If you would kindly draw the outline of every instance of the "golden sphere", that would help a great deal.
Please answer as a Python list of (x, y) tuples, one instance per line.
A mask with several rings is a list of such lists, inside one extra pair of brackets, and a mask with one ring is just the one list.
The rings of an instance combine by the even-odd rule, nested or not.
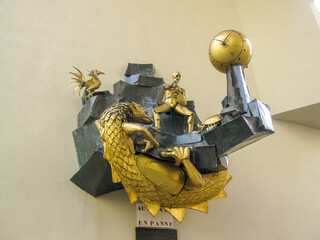
[(226, 73), (227, 67), (231, 64), (241, 64), (245, 68), (251, 60), (252, 53), (252, 49), (250, 41), (246, 37), (246, 36), (241, 33), (234, 30), (225, 30), (216, 35), (211, 42), (209, 48), (209, 57), (211, 62), (216, 69), (222, 73)]

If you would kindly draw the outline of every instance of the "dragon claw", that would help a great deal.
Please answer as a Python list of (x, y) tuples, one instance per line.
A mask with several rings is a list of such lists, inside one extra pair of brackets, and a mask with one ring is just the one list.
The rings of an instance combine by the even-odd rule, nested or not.
[(143, 150), (141, 151), (144, 153), (151, 149), (155, 147), (159, 147), (159, 146), (158, 142), (157, 144), (151, 142), (151, 141), (145, 139), (140, 141), (139, 141), (135, 144), (145, 144), (145, 146)]

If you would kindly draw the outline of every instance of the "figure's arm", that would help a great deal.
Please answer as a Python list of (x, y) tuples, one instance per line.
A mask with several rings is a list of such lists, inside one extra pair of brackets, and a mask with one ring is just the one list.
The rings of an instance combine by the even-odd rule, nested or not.
[(181, 94), (186, 97), (186, 93), (184, 88), (181, 88)]
[[(146, 128), (138, 124), (132, 123), (128, 123), (126, 122), (122, 124), (122, 129), (130, 136), (131, 136), (136, 133), (139, 133), (146, 139), (139, 142), (137, 143), (140, 144), (146, 144), (146, 145), (142, 152), (145, 152), (150, 149), (155, 147), (159, 147), (159, 144), (151, 134)], [(132, 144), (133, 146), (133, 143)]]
[(181, 164), (183, 165), (187, 174), (188, 178), (186, 182), (189, 186), (185, 186), (188, 187), (194, 187), (199, 188), (203, 186), (203, 179), (201, 174), (200, 173), (191, 162), (190, 159), (190, 147), (175, 147), (173, 148), (168, 148), (168, 152), (162, 152), (161, 155), (163, 157), (173, 157), (176, 161), (175, 165), (178, 166)]

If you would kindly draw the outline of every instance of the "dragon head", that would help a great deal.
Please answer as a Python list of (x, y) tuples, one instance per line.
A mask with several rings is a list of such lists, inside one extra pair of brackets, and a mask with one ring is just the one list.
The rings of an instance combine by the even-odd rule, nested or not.
[(151, 124), (153, 121), (151, 117), (148, 114), (147, 110), (142, 107), (141, 105), (134, 102), (133, 102), (129, 105), (131, 112), (132, 110), (132, 121), (144, 124)]

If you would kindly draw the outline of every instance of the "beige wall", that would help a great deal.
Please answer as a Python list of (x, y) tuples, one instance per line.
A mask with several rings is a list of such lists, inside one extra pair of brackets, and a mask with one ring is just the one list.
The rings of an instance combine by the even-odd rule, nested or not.
[(236, 5), (240, 18), (242, 30), (249, 36), (254, 49), (254, 55), (251, 65), (259, 92), (262, 99), (271, 105), (274, 113), (279, 113), (320, 102), (320, 96), (319, 92), (320, 86), (320, 73), (319, 69), (320, 63), (320, 32), (311, 7), (312, 0), (270, 0), (266, 1), (258, 0), (235, 0)]
[[(253, 60), (246, 74), (252, 96), (270, 104), (276, 113), (319, 102), (319, 54), (319, 46), (309, 44), (299, 47), (304, 38), (319, 42), (319, 31), (307, 1), (243, 1), (239, 0), (163, 1), (136, 0), (100, 1), (79, 0), (73, 1), (1, 0), (0, 5), (1, 28), (0, 41), (0, 76), (1, 86), (0, 105), (2, 112), (0, 116), (1, 137), (0, 146), (0, 239), (12, 240), (29, 239), (134, 239), (135, 209), (129, 202), (124, 191), (115, 192), (98, 198), (92, 197), (72, 184), (69, 179), (78, 169), (77, 161), (71, 133), (76, 127), (76, 116), (81, 107), (80, 99), (68, 87), (69, 73), (74, 65), (84, 70), (96, 68), (107, 73), (103, 80), (102, 90), (112, 88), (112, 84), (122, 77), (128, 62), (153, 63), (157, 70), (157, 75), (168, 81), (172, 72), (178, 70), (182, 73), (182, 86), (186, 88), (188, 97), (196, 101), (197, 111), (202, 119), (221, 110), (220, 103), (226, 93), (226, 83), (224, 75), (214, 70), (208, 59), (208, 45), (214, 35), (223, 29), (235, 29), (244, 32), (250, 39), (254, 48)], [(313, 129), (278, 121), (274, 124), (278, 133), (229, 156), (231, 160), (230, 172), (234, 177), (227, 187), (228, 198), (210, 202), (210, 211), (208, 215), (188, 210), (183, 224), (176, 224), (180, 239), (318, 239), (320, 234), (317, 224), (320, 216), (318, 183), (320, 179), (319, 147), (320, 131)], [(293, 84), (288, 91), (286, 86)]]

